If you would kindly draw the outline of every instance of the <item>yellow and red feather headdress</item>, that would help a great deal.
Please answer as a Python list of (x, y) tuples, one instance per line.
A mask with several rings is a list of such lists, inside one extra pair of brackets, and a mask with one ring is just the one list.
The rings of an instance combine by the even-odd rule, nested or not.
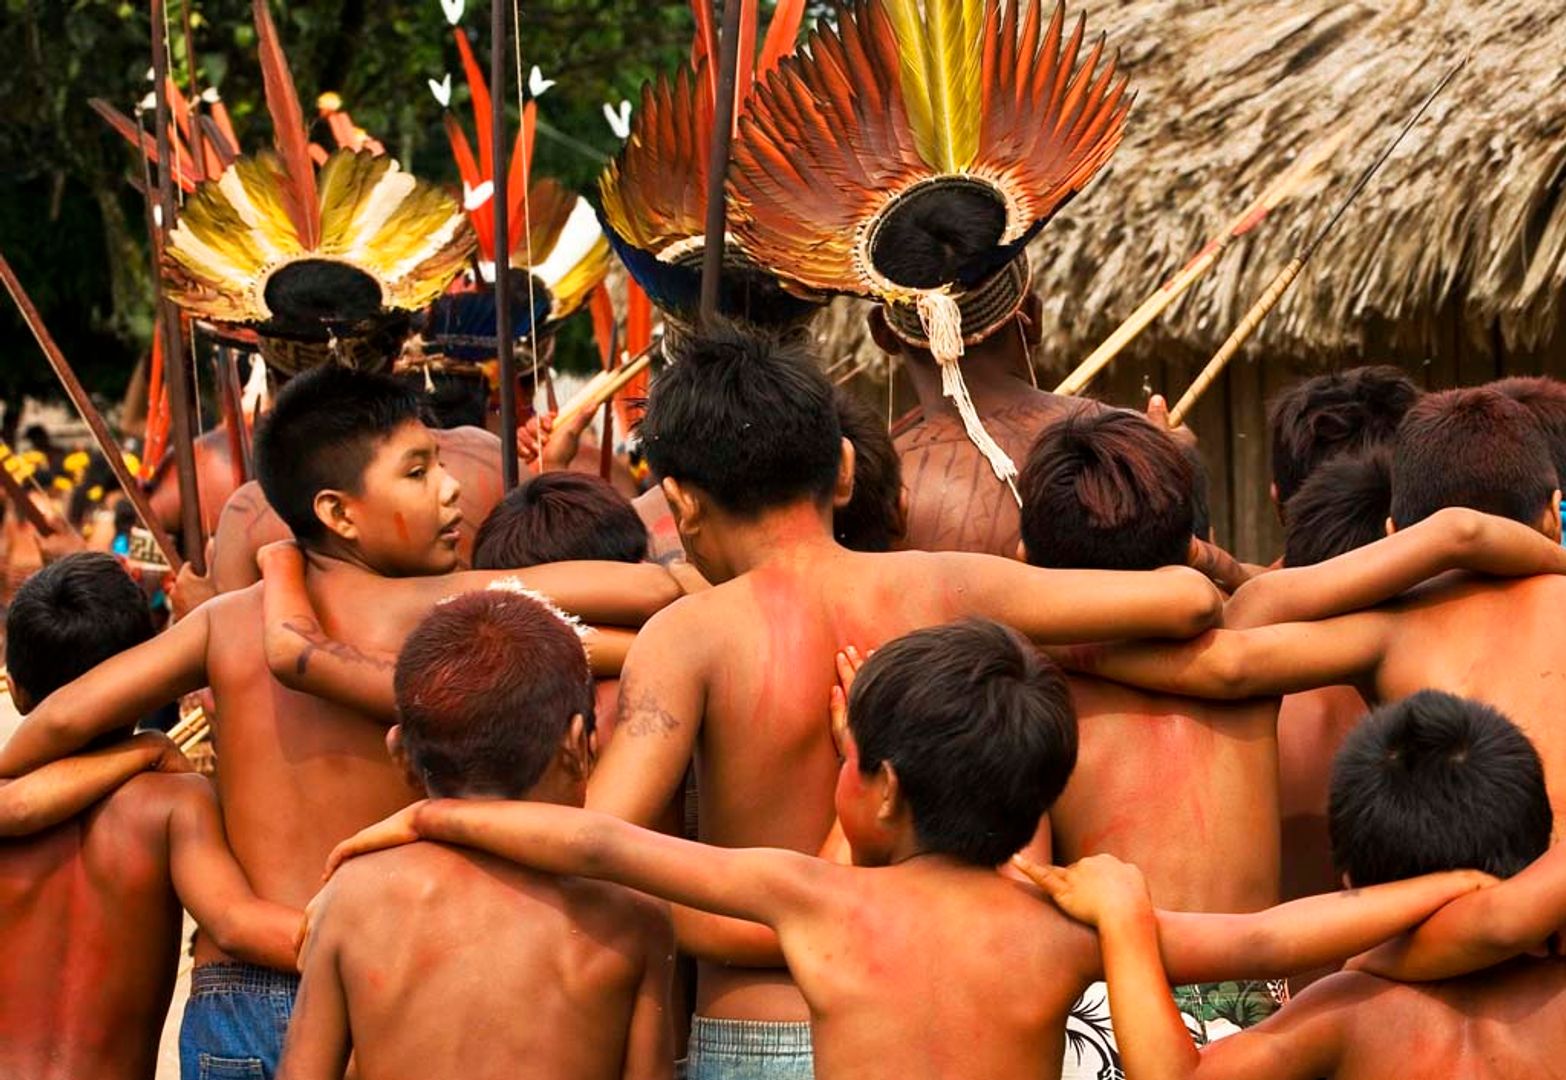
[[(1016, 468), (979, 424), (955, 363), (964, 348), (1013, 314), (1026, 292), (1026, 271), (1013, 263), (1045, 222), (1092, 178), (1118, 146), (1130, 100), (1113, 58), (1103, 63), (1102, 37), (1078, 65), (1085, 27), (1081, 17), (1067, 40), (1063, 0), (1045, 27), (1040, 0), (853, 0), (832, 26), (819, 26), (802, 52), (780, 64), (753, 99), (740, 125), (730, 177), (731, 229), (750, 256), (770, 271), (812, 289), (875, 298), (887, 304), (891, 327), (934, 353), (971, 436), (1003, 480), (1012, 481)], [(910, 274), (892, 268), (924, 234), (938, 254), (948, 240), (937, 235), (952, 208), (978, 214), (985, 234), (959, 238), (972, 249), (938, 269)], [(962, 295), (992, 285), (1013, 299), (1008, 308), (985, 296), (986, 326), (966, 325)]]
[[(324, 344), (327, 355), (337, 351), (337, 343), (376, 339), (430, 303), (463, 268), (475, 239), (460, 206), (439, 188), (403, 172), (394, 160), (365, 150), (339, 149), (327, 157), (317, 176), (296, 91), (265, 0), (253, 0), (267, 104), (273, 120), (276, 151), (232, 160), (217, 178), (196, 184), (165, 247), (162, 271), (166, 296), (195, 316), (256, 327), (269, 359), (288, 369), (326, 358), (321, 349), (282, 349), (277, 339)], [(395, 342), (377, 342), (372, 352), (383, 353)]]

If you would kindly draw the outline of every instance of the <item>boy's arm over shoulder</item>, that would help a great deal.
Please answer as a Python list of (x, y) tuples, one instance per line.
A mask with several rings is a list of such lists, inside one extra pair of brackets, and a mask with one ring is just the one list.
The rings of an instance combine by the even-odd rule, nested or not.
[(1566, 549), (1528, 525), (1464, 508), (1452, 507), (1377, 542), (1313, 566), (1281, 569), (1259, 576), (1240, 588), (1225, 608), (1224, 625), (1235, 628), (1321, 619), (1385, 603), (1438, 574), (1459, 570), (1504, 577), (1566, 572)]
[(671, 1080), (674, 1055), (672, 991), (675, 943), (667, 904), (640, 897), (633, 901), (639, 909), (638, 918), (644, 950), (644, 966), (634, 1005), (628, 1034), (623, 1075), (624, 1080)]
[(965, 553), (932, 553), (922, 557), (936, 562), (930, 580), (947, 592), (954, 613), (987, 617), (1013, 627), (1040, 643), (1069, 643), (1146, 638), (1189, 638), (1216, 624), (1222, 612), (1223, 597), (1209, 579), (1191, 567), (1168, 567), (1152, 571), (1051, 570), (989, 555)]
[(245, 588), (261, 579), (256, 560), (257, 551), (267, 543), (290, 538), (289, 531), (267, 502), (258, 482), (249, 481), (234, 491), (222, 508), (212, 542), (212, 556), (209, 575), (213, 588), (220, 594)]
[(199, 926), (221, 950), (247, 961), (278, 970), (291, 971), (296, 963), (295, 938), (303, 916), (299, 910), (258, 898), (228, 845), (216, 794), (205, 778), (193, 774), (165, 778), (169, 809), (167, 821), (171, 871), (176, 892)]
[(278, 1074), (278, 1080), (342, 1080), (353, 1050), (345, 988), (341, 974), (341, 948), (344, 937), (343, 926), (352, 922), (350, 911), (338, 908), (343, 881), (329, 882), (312, 904), (310, 932), (298, 957), (302, 978)]
[(544, 594), (558, 607), (588, 623), (632, 627), (640, 626), (686, 593), (693, 583), (681, 579), (671, 568), (655, 563), (627, 563), (603, 561), (587, 561), (548, 564), (516, 570), (469, 570), (427, 580), (443, 596), (484, 589), (498, 582), (514, 581), (531, 590)]
[(20, 837), (34, 835), (73, 818), (105, 798), (133, 777), (145, 771), (187, 772), (191, 767), (173, 742), (160, 732), (139, 734), (110, 747), (57, 760), (13, 780), (0, 780), (0, 837)]
[(1290, 623), (1245, 630), (1214, 629), (1191, 641), (1174, 644), (1135, 643), (1052, 650), (1052, 654), (1065, 668), (1151, 690), (1214, 700), (1232, 700), (1292, 693), (1347, 683), (1371, 690), (1390, 643), (1398, 616), (1391, 612), (1372, 610), (1315, 622)]
[(209, 624), (225, 600), (219, 596), (150, 640), (109, 659), (49, 696), (26, 717), (0, 753), (0, 776), (13, 777), (77, 751), (101, 736), (130, 727), (155, 709), (205, 685)]
[(707, 650), (715, 646), (711, 637), (719, 632), (711, 621), (703, 618), (707, 596), (684, 600), (654, 617), (632, 642), (621, 675), (618, 724), (589, 781), (588, 807), (643, 825), (652, 825), (676, 796), (695, 749), (706, 705)]

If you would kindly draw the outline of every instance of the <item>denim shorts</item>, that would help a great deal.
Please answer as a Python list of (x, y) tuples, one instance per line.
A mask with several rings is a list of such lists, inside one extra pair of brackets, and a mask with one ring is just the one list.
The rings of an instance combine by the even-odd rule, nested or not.
[(299, 984), (299, 976), (239, 962), (202, 965), (193, 969), (191, 990), (182, 1021), (179, 1038), (181, 1080), (272, 1080), (277, 1071)]
[(809, 1022), (794, 1023), (713, 1019), (697, 1016), (692, 1018), (686, 1074), (689, 1080), (813, 1080), (813, 1054)]

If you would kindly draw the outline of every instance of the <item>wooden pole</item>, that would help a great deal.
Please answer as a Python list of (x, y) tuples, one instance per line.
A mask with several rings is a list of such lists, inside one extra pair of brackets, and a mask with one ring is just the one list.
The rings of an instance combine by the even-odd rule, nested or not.
[[(171, 433), (180, 492), (182, 546), (196, 574), (205, 574), (205, 545), (194, 444), (192, 371), (185, 350), (178, 309), (162, 296), (159, 288), (159, 311), (164, 332), (166, 376), (171, 410)], [(155, 136), (157, 141), (159, 232), (164, 238), (175, 222), (176, 209), (169, 137), (168, 54), (164, 46), (165, 0), (151, 0), (155, 109)], [(158, 280), (161, 270), (161, 244), (155, 254), (154, 281)], [(165, 552), (171, 567), (178, 567), (179, 561)]]
[(1359, 195), (1431, 104), (1467, 62), (1466, 58), (1457, 63), (1430, 92), (1383, 151), (1360, 176), (1353, 187), (1328, 221), (1311, 239), (1303, 250), (1286, 264), (1271, 281), (1261, 296), (1246, 313), (1239, 324), (1215, 354), (1169, 414), (1169, 427), (1174, 428), (1180, 426), (1203, 392), (1212, 384), (1301, 272), (1305, 265)]
[(142, 524), (149, 532), (169, 566), (178, 567), (179, 559), (172, 540), (157, 522), (144, 493), (124, 461), (123, 453), (104, 420), (55, 342), (4, 255), (0, 252), (0, 278), (71, 400), (87, 425), (98, 447), (127, 497), (133, 505)]
[(493, 151), (492, 192), (494, 248), (494, 283), (496, 302), (497, 357), (499, 365), (501, 406), (500, 431), (503, 490), (509, 492), (519, 483), (519, 464), (516, 451), (518, 412), (515, 355), (511, 320), (509, 238), (505, 115), (506, 85), (506, 0), (491, 0), (491, 122)]
[(725, 250), (726, 228), (726, 196), (725, 183), (730, 157), (734, 120), (742, 0), (724, 0), (724, 14), (719, 51), (719, 75), (709, 156), (706, 226), (701, 294), (700, 323), (709, 327), (717, 317)]

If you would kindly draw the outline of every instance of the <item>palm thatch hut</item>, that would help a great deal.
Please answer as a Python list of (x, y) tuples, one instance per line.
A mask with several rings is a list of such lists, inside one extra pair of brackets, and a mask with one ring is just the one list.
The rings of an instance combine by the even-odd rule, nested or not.
[(1034, 251), (1036, 281), (1046, 309), (1040, 370), (1062, 376), (1311, 144), (1342, 129), (1348, 139), (1310, 185), (1229, 250), (1215, 269), (1125, 352), (1089, 391), (1119, 404), (1141, 404), (1146, 386), (1178, 396), (1272, 277), (1329, 218), (1359, 172), (1376, 156), (1443, 73), (1466, 55), (1469, 62), (1392, 157), (1192, 418), (1212, 472), (1214, 512), (1221, 536), (1246, 558), (1271, 558), (1282, 544), (1267, 495), (1266, 400), (1301, 374), (1369, 362), (1398, 363), (1431, 389), (1484, 381), (1508, 373), (1566, 373), (1566, 23), (1553, 5), (1517, 0), (1288, 0), (1096, 0), (1084, 6), (1090, 27), (1106, 31), (1138, 93), (1123, 144), (1105, 172), (1046, 228)]

